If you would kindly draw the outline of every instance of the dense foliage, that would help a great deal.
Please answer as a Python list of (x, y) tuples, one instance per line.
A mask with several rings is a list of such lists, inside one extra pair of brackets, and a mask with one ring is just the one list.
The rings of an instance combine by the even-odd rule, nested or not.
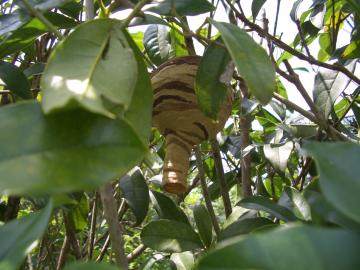
[[(314, 0), (305, 12), (303, 0), (293, 1), (292, 8), (269, 19), (262, 10), (267, 0), (240, 1), (224, 0), (131, 0), (0, 0), (0, 33), (0, 269), (201, 269), (360, 269), (360, 90), (356, 67), (360, 54), (360, 2), (356, 0)], [(230, 75), (234, 98), (232, 114), (226, 126), (216, 139), (197, 146), (191, 159), (188, 178), (189, 188), (185, 194), (177, 196), (164, 192), (161, 186), (162, 164), (164, 157), (164, 137), (151, 126), (152, 96), (150, 73), (167, 60), (199, 52), (203, 55), (196, 78), (195, 90), (201, 110), (215, 122), (219, 109), (229, 88), (222, 78)], [(284, 42), (276, 29), (280, 16), (288, 16), (298, 30), (291, 43)], [(207, 14), (207, 19), (194, 31), (190, 20), (201, 14)], [(303, 82), (308, 73), (316, 73), (312, 89), (306, 89)], [(130, 11), (123, 20), (111, 18), (115, 13), (126, 9)], [(221, 22), (213, 18), (222, 9), (228, 16)], [(304, 100), (294, 102), (289, 91), (298, 92)], [(349, 38), (345, 45), (339, 46), (339, 38)], [(273, 1), (279, 11), (282, 1)]]

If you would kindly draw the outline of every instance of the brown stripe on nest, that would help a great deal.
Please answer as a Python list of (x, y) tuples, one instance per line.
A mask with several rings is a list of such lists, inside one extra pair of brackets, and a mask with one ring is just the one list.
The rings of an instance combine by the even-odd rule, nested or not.
[(194, 122), (193, 124), (200, 128), (203, 132), (206, 140), (209, 138), (209, 135), (206, 127), (202, 124), (198, 122)]
[(187, 131), (181, 130), (179, 132), (183, 133), (188, 136), (197, 138), (198, 139), (201, 141), (206, 140), (204, 139), (207, 139), (202, 136), (194, 132)]
[(161, 65), (154, 71), (150, 74), (151, 79), (154, 76), (164, 68), (171, 65), (182, 65), (180, 64), (194, 65), (198, 66), (200, 62), (201, 58), (200, 56), (187, 56), (183, 57), (175, 58), (166, 62)]
[(189, 104), (193, 103), (192, 102), (182, 97), (175, 95), (163, 95), (154, 100), (153, 107), (154, 108), (163, 102), (167, 100), (174, 100), (182, 102)]
[(182, 141), (179, 139), (175, 137), (170, 137), (172, 138), (167, 139), (166, 146), (167, 147), (171, 144), (175, 144), (179, 146), (187, 153), (189, 154), (187, 155), (191, 155), (191, 150), (189, 150), (187, 145)]
[(172, 168), (165, 168), (164, 167), (163, 172), (172, 172), (185, 173), (181, 170), (180, 170)]
[(154, 88), (154, 92), (155, 94), (163, 90), (175, 90), (183, 92), (190, 93), (194, 94), (195, 93), (193, 88), (187, 84), (181, 81), (172, 81), (163, 84), (155, 89)]
[[(179, 134), (176, 131), (169, 129), (166, 128), (164, 131), (163, 135), (166, 137), (166, 136), (171, 134), (172, 135), (179, 138), (180, 139), (190, 145), (190, 147), (191, 149), (193, 145), (196, 145), (196, 142), (191, 141), (190, 139)], [(173, 138), (172, 136), (171, 138)]]

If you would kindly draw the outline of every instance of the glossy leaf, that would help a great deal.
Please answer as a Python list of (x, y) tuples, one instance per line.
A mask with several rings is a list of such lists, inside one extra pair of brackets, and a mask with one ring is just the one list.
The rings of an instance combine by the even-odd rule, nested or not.
[(265, 4), (266, 0), (253, 0), (252, 3), (251, 9), (252, 13), (253, 21), (255, 21), (257, 16), (261, 9), (264, 4)]
[(225, 243), (220, 247), (206, 254), (199, 262), (197, 270), (211, 270), (220, 269), (224, 270), (245, 269), (295, 270), (306, 269), (328, 270), (347, 269), (352, 269), (357, 268), (360, 264), (360, 235), (340, 229), (329, 229), (306, 226), (307, 225), (296, 225), (274, 230), (269, 232), (250, 235), (246, 237), (239, 237)]
[(158, 251), (167, 252), (180, 252), (197, 249), (203, 247), (200, 239), (196, 232), (192, 229), (190, 225), (175, 221), (162, 219), (162, 220), (153, 221), (146, 225), (143, 229), (141, 233), (141, 239), (144, 244), (149, 247)]
[[(314, 101), (318, 108), (323, 112), (326, 118), (330, 114), (332, 107), (335, 101), (342, 91), (344, 91), (348, 84), (349, 78), (339, 71), (335, 71), (327, 69), (320, 69), (315, 78), (313, 94)], [(346, 67), (353, 71), (355, 65), (355, 61), (354, 61)]]
[[(211, 43), (209, 47), (206, 50), (200, 62), (196, 76), (195, 87), (195, 91), (197, 96), (197, 100), (200, 108), (204, 113), (205, 115), (214, 120), (217, 120), (217, 115), (228, 93), (230, 82), (234, 71), (234, 67), (230, 56), (225, 48), (221, 47), (215, 43)], [(217, 42), (221, 42), (219, 39)]]
[(274, 223), (270, 220), (269, 219), (260, 217), (255, 217), (257, 218), (250, 218), (239, 220), (233, 223), (227, 227), (223, 230), (221, 232), (219, 236), (219, 241), (224, 241), (222, 240), (233, 238), (231, 237), (238, 236), (243, 234), (247, 234), (254, 230), (262, 227), (268, 225), (273, 225)]
[(152, 202), (154, 205), (157, 212), (161, 219), (167, 219), (189, 224), (188, 218), (187, 218), (185, 214), (170, 198), (163, 194), (159, 192), (153, 191), (151, 191), (151, 198)]
[(33, 98), (30, 88), (30, 84), (28, 80), (20, 68), (10, 63), (4, 61), (0, 61), (0, 78), (6, 85), (9, 90), (16, 95), (24, 99), (29, 99)]
[(13, 31), (20, 27), (28, 21), (29, 21), (31, 17), (25, 12), (21, 10), (17, 10), (10, 14), (4, 14), (0, 15), (0, 36), (1, 36), (8, 33)]
[(148, 210), (149, 204), (149, 190), (144, 177), (139, 169), (121, 178), (120, 183), (120, 188), (125, 199), (127, 203), (133, 212), (136, 218), (136, 223), (139, 224), (145, 219)]
[(241, 200), (238, 204), (243, 207), (245, 208), (264, 211), (280, 219), (288, 222), (295, 221), (297, 220), (296, 216), (288, 209), (284, 207), (279, 205), (267, 198), (259, 196), (253, 196), (251, 197), (245, 198)]
[(288, 160), (293, 149), (293, 144), (292, 142), (288, 142), (284, 144), (279, 146), (276, 146), (269, 144), (264, 145), (263, 149), (265, 157), (266, 157), (277, 170), (281, 171), (285, 171), (287, 164)]
[(39, 211), (30, 214), (18, 219), (13, 220), (1, 226), (0, 227), (0, 269), (18, 269), (23, 261), (27, 253), (28, 253), (35, 248), (46, 229), (52, 212), (52, 204), (50, 201), (45, 208)]
[[(2, 177), (0, 184), (0, 189), (3, 194), (44, 194), (59, 193), (94, 188), (124, 174), (142, 158), (146, 149), (133, 130), (127, 123), (121, 120), (113, 120), (78, 109), (49, 116), (44, 115), (39, 105), (35, 101), (8, 106), (1, 108), (0, 119), (0, 140), (8, 142), (0, 147), (0, 173)], [(27, 135), (24, 140), (24, 130)]]
[(316, 163), (320, 176), (320, 187), (326, 199), (331, 203), (333, 207), (359, 223), (360, 223), (360, 197), (358, 196), (360, 193), (360, 181), (359, 177), (360, 173), (360, 146), (356, 144), (343, 142), (331, 143), (307, 142), (303, 147), (307, 153), (315, 158)]
[(148, 11), (156, 13), (160, 15), (169, 16), (175, 16), (172, 10), (174, 6), (177, 15), (184, 16), (192, 16), (208, 12), (215, 10), (214, 6), (206, 0), (156, 0), (151, 3), (144, 8)]
[(159, 65), (169, 59), (171, 47), (170, 40), (169, 27), (162, 25), (151, 25), (145, 30), (144, 37), (143, 41), (146, 52), (150, 59), (155, 65)]
[(265, 104), (269, 102), (275, 89), (275, 70), (274, 66), (267, 55), (264, 49), (253, 40), (247, 33), (236, 26), (228, 23), (223, 23), (210, 20), (211, 23), (218, 29), (221, 34), (225, 44), (240, 74), (244, 79), (250, 91), (255, 97), (258, 100), (263, 104)]
[(200, 205), (195, 206), (193, 210), (194, 218), (200, 237), (202, 241), (206, 247), (210, 247), (210, 246), (212, 242), (212, 224), (211, 220), (210, 215), (207, 209), (204, 205), (200, 204)]
[(107, 116), (115, 117), (105, 106), (104, 101), (109, 101), (114, 104), (122, 106), (126, 110), (129, 106), (131, 102), (137, 78), (137, 64), (134, 55), (133, 50), (130, 48), (124, 33), (121, 29), (121, 25), (118, 21), (109, 19), (104, 19), (100, 20), (94, 20), (80, 25), (60, 44), (55, 48), (49, 60), (42, 78), (43, 100), (43, 110), (47, 113), (56, 111), (69, 109), (80, 106), (85, 108), (93, 112), (103, 114)]
[(115, 266), (109, 263), (104, 263), (86, 262), (77, 262), (70, 264), (65, 267), (64, 270), (120, 270), (123, 269), (118, 266)]
[(187, 252), (179, 253), (175, 253), (171, 254), (170, 259), (175, 265), (176, 266), (176, 270), (188, 270), (193, 269), (193, 267), (195, 263), (195, 259), (193, 253), (189, 251), (185, 251)]
[(309, 204), (306, 201), (302, 195), (299, 191), (293, 188), (287, 186), (284, 191), (279, 200), (278, 204), (287, 208), (293, 212), (299, 219), (302, 219), (306, 221), (310, 221), (311, 219), (311, 213)]

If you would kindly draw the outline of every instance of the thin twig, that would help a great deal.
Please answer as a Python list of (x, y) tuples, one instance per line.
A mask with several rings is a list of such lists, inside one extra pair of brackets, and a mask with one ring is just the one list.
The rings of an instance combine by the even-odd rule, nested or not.
[(92, 258), (94, 246), (95, 236), (96, 228), (97, 210), (98, 193), (96, 191), (95, 193), (92, 204), (91, 217), (90, 228), (89, 232), (88, 251), (88, 258), (89, 262)]
[(141, 244), (136, 248), (131, 252), (131, 253), (127, 255), (127, 259), (129, 263), (136, 259), (137, 257), (141, 255), (143, 251), (147, 248), (145, 245)]
[(62, 247), (61, 248), (57, 263), (56, 270), (60, 270), (64, 266), (66, 259), (70, 246), (69, 238), (65, 235)]
[(147, 4), (151, 0), (141, 0), (141, 1), (137, 3), (134, 7), (132, 11), (127, 18), (125, 18), (122, 22), (122, 28), (126, 28), (134, 17), (135, 17), (140, 13), (143, 6)]
[(65, 228), (66, 236), (68, 237), (70, 245), (71, 245), (72, 249), (77, 260), (79, 260), (82, 258), (81, 251), (79, 244), (76, 238), (76, 235), (74, 226), (72, 218), (70, 217), (68, 212), (64, 211), (63, 212), (63, 216)]
[(216, 218), (216, 216), (212, 205), (210, 196), (207, 187), (202, 159), (201, 154), (199, 147), (200, 146), (196, 146), (194, 150), (195, 152), (197, 166), (199, 174), (200, 181), (203, 193), (204, 198), (208, 212), (209, 212), (213, 227), (217, 236), (219, 236), (220, 232), (220, 227)]

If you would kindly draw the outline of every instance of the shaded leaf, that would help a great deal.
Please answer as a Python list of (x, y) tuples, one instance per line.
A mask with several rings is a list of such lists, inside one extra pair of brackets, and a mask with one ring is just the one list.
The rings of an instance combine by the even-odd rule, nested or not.
[(15, 30), (20, 27), (28, 21), (29, 21), (31, 17), (25, 12), (21, 10), (15, 10), (13, 13), (9, 14), (4, 14), (0, 15), (0, 36), (1, 36), (7, 33)]
[(48, 113), (58, 110), (64, 110), (79, 106), (83, 107), (93, 112), (103, 114), (109, 116), (114, 116), (106, 107), (103, 100), (122, 106), (126, 110), (129, 106), (131, 102), (137, 78), (137, 65), (133, 51), (129, 46), (123, 31), (121, 29), (121, 25), (119, 21), (108, 19), (100, 19), (87, 22), (79, 26), (62, 42), (53, 51), (43, 75), (41, 84), (43, 91), (43, 110)]
[(50, 201), (45, 208), (39, 211), (30, 214), (21, 218), (13, 220), (1, 226), (0, 227), (0, 269), (18, 269), (23, 261), (27, 253), (29, 253), (36, 246), (46, 229), (52, 212), (52, 204)]
[(24, 99), (32, 99), (33, 97), (30, 88), (30, 84), (28, 80), (20, 68), (10, 63), (4, 61), (0, 61), (0, 78), (6, 85), (8, 89), (16, 95)]
[(146, 52), (150, 59), (155, 65), (159, 65), (169, 59), (170, 55), (171, 46), (170, 42), (170, 38), (169, 27), (162, 25), (151, 25), (145, 30), (144, 37), (143, 41)]
[(320, 176), (320, 187), (325, 197), (332, 205), (336, 209), (357, 222), (360, 223), (360, 197), (359, 198), (360, 190), (360, 146), (356, 144), (344, 142), (330, 143), (308, 142), (302, 146), (306, 152), (315, 158), (316, 163)]
[[(29, 4), (34, 8), (38, 10), (43, 11), (48, 10), (53, 8), (58, 7), (71, 0), (28, 0)], [(16, 3), (23, 8), (26, 9), (26, 8), (22, 2), (23, 1), (16, 0)]]
[(162, 19), (153, 15), (145, 13), (140, 17), (136, 17), (130, 22), (129, 27), (133, 26), (146, 25), (153, 24), (157, 24), (168, 25), (168, 23)]
[(246, 237), (239, 237), (225, 243), (222, 246), (208, 253), (199, 260), (198, 270), (232, 269), (258, 269), (285, 270), (292, 269), (296, 270), (305, 269), (329, 270), (346, 269), (352, 269), (357, 268), (360, 264), (360, 235), (340, 229), (329, 229), (306, 226), (307, 225), (296, 225), (274, 230), (269, 232), (250, 235)]
[(252, 13), (253, 21), (255, 21), (258, 14), (264, 4), (265, 4), (266, 0), (253, 0), (252, 3), (251, 9)]
[(167, 219), (176, 221), (181, 222), (186, 224), (190, 224), (186, 215), (185, 214), (170, 198), (163, 194), (159, 192), (153, 191), (151, 191), (151, 199), (159, 216), (163, 219)]
[[(35, 102), (19, 103), (1, 108), (0, 119), (0, 140), (8, 142), (0, 148), (0, 173), (2, 177), (0, 184), (0, 189), (3, 194), (44, 194), (59, 193), (94, 188), (124, 174), (142, 158), (146, 149), (133, 130), (127, 123), (121, 120), (112, 120), (79, 109), (49, 116), (44, 116), (39, 104)], [(26, 129), (26, 141), (22, 136)]]
[(125, 199), (127, 203), (135, 215), (137, 224), (140, 224), (145, 218), (148, 210), (149, 204), (149, 190), (144, 177), (138, 168), (136, 171), (121, 178), (120, 183), (120, 188)]
[(297, 12), (300, 5), (303, 1), (304, 0), (298, 0), (295, 2), (294, 3), (290, 12), (290, 17), (292, 20), (292, 21), (296, 22), (298, 19)]
[(296, 216), (288, 209), (284, 207), (279, 205), (267, 198), (259, 196), (254, 196), (246, 198), (245, 198), (241, 200), (238, 204), (238, 205), (243, 207), (245, 208), (264, 211), (280, 219), (288, 222), (295, 221), (297, 220)]
[(275, 89), (275, 70), (274, 66), (267, 55), (264, 49), (253, 40), (247, 33), (236, 26), (228, 23), (223, 23), (210, 20), (211, 23), (218, 29), (222, 36), (225, 44), (240, 74), (244, 79), (251, 93), (263, 104), (265, 104), (269, 102)]
[(145, 6), (145, 10), (150, 11), (156, 13), (160, 15), (169, 16), (174, 16), (173, 9), (174, 7), (177, 14), (181, 16), (192, 16), (208, 12), (215, 10), (214, 6), (206, 0), (155, 0), (150, 4)]
[(302, 195), (299, 191), (291, 187), (286, 186), (284, 191), (281, 196), (278, 202), (278, 204), (287, 208), (293, 212), (297, 217), (306, 221), (310, 221), (311, 219), (311, 213), (309, 204), (306, 201)]
[(167, 220), (163, 219), (161, 220), (153, 221), (146, 225), (143, 229), (141, 233), (141, 239), (144, 244), (149, 247), (158, 251), (167, 252), (180, 252), (197, 249), (203, 247), (200, 239), (196, 232), (192, 229), (190, 225), (179, 222), (172, 220)]
[[(230, 83), (234, 70), (234, 66), (231, 60), (231, 58), (226, 49), (213, 42), (207, 48), (200, 62), (196, 76), (195, 87), (195, 91), (200, 109), (204, 112), (205, 115), (214, 120), (217, 120), (217, 115), (228, 93)], [(217, 42), (221, 42), (218, 38)]]
[(211, 220), (210, 215), (207, 209), (204, 205), (200, 204), (200, 205), (195, 206), (193, 210), (194, 218), (200, 237), (202, 241), (206, 247), (210, 247), (210, 246), (212, 242), (212, 224)]

